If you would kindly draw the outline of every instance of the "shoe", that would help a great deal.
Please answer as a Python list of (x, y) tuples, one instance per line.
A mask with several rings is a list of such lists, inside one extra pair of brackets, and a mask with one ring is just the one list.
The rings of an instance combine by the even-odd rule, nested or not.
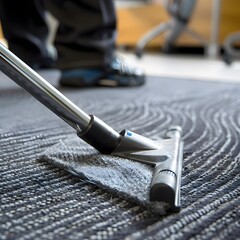
[(87, 87), (98, 86), (119, 87), (117, 86), (123, 87), (140, 86), (145, 83), (145, 76), (142, 69), (129, 65), (120, 58), (115, 58), (110, 65), (110, 66), (105, 69), (99, 68), (83, 68), (75, 69), (63, 70), (59, 83), (63, 86), (74, 87)]

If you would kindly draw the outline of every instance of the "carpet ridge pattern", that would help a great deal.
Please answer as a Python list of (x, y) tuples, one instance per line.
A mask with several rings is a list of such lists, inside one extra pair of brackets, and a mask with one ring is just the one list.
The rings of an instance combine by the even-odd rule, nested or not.
[[(112, 194), (71, 174), (40, 159), (39, 156), (48, 148), (59, 142), (71, 137), (74, 133), (72, 129), (46, 109), (29, 95), (15, 85), (8, 84), (9, 80), (0, 74), (4, 86), (0, 90), (0, 206), (0, 239), (131, 239), (239, 239), (240, 219), (240, 97), (240, 85), (171, 79), (149, 78), (148, 82), (143, 88), (121, 89), (93, 89), (77, 90), (59, 89), (89, 114), (94, 114), (119, 131), (126, 128), (152, 138), (157, 139), (162, 136), (169, 125), (178, 124), (183, 127), (183, 139), (185, 143), (184, 154), (181, 193), (182, 209), (180, 213), (158, 216), (149, 209), (140, 205), (133, 201), (127, 201), (116, 194)], [(55, 77), (46, 72), (46, 76), (55, 84)], [(81, 146), (81, 154), (88, 152), (88, 147)]]

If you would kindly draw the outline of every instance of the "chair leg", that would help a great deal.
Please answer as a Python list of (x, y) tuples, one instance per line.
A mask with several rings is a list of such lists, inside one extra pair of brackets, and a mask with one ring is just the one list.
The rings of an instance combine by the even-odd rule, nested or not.
[(187, 29), (186, 27), (185, 32), (188, 34), (193, 38), (197, 40), (202, 44), (204, 48), (205, 54), (207, 54), (209, 46), (209, 42), (206, 39), (196, 32), (188, 28)]
[(172, 24), (170, 23), (163, 23), (155, 27), (147, 33), (138, 41), (137, 46), (135, 51), (136, 55), (140, 58), (142, 56), (144, 47), (152, 40), (160, 35), (171, 28)]
[(168, 52), (175, 43), (176, 41), (185, 29), (186, 28), (186, 24), (181, 22), (174, 19), (172, 22), (172, 26), (171, 31), (170, 30), (166, 37), (165, 43), (163, 47), (163, 51)]
[(230, 65), (235, 59), (240, 59), (240, 50), (235, 48), (234, 45), (235, 43), (240, 41), (240, 32), (232, 34), (225, 40), (223, 47), (224, 49), (224, 55), (223, 57), (225, 62)]

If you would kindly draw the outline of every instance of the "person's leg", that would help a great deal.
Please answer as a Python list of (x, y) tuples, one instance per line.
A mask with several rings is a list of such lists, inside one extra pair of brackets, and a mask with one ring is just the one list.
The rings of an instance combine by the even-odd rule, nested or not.
[(59, 27), (55, 39), (55, 43), (58, 53), (58, 57), (57, 66), (61, 69), (66, 69), (78, 67), (94, 67), (99, 66), (101, 67), (108, 64), (112, 61), (114, 48), (116, 37), (116, 21), (115, 12), (112, 0), (47, 0), (46, 3), (48, 10), (56, 17), (59, 22)]
[[(142, 73), (139, 69), (129, 67), (120, 60), (116, 60), (115, 55), (116, 27), (116, 20), (115, 9), (113, 0), (46, 0), (47, 9), (59, 20), (59, 26), (55, 40), (55, 45), (58, 52), (58, 58), (57, 65), (62, 71), (62, 76), (60, 82), (62, 85), (77, 86), (87, 86), (107, 84), (114, 85), (122, 85), (127, 86), (144, 84), (144, 77)], [(106, 79), (111, 81), (106, 81)]]
[(53, 60), (53, 55), (48, 47), (47, 43), (48, 29), (45, 18), (45, 9), (44, 4), (42, 0), (26, 0), (22, 1), (16, 0), (0, 0), (0, 18), (3, 30), (4, 36), (7, 40), (9, 49), (25, 62), (32, 67), (35, 68), (47, 67), (52, 64)]

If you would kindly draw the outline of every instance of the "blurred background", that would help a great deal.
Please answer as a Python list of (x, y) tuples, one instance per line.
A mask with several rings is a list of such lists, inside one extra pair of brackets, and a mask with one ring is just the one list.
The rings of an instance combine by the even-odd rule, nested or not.
[[(184, 3), (184, 1), (187, 8), (188, 2), (196, 2), (195, 6), (192, 9), (192, 14), (188, 22), (188, 27), (200, 35), (208, 41), (211, 41), (213, 32), (216, 31), (216, 43), (222, 46), (228, 35), (234, 32), (240, 31), (240, 0), (191, 0), (183, 1), (178, 0), (180, 6), (177, 14), (181, 14)], [(130, 1), (124, 0), (119, 0), (117, 1), (119, 21), (119, 32), (118, 45), (135, 47), (141, 37), (151, 29), (161, 23), (170, 21), (172, 17), (166, 9), (166, 3), (169, 2), (169, 6), (174, 1), (144, 1), (134, 0)], [(201, 50), (196, 48), (202, 48), (202, 44), (196, 39), (183, 32), (176, 41), (176, 46), (180, 48), (190, 48), (194, 52), (201, 52)], [(164, 40), (164, 36), (159, 36), (149, 43), (149, 48), (155, 49), (163, 46)], [(219, 15), (216, 25), (213, 26), (214, 22), (216, 15)], [(217, 28), (219, 29), (213, 29), (213, 27)]]
[[(129, 60), (143, 67), (147, 74), (165, 76), (207, 80), (239, 81), (240, 71), (240, 54), (239, 50), (240, 44), (240, 0), (144, 0), (116, 0), (118, 23), (118, 31), (117, 48), (120, 54), (127, 56)], [(56, 23), (52, 16), (48, 16), (53, 35)], [(5, 43), (3, 34), (0, 27), (0, 40)]]

